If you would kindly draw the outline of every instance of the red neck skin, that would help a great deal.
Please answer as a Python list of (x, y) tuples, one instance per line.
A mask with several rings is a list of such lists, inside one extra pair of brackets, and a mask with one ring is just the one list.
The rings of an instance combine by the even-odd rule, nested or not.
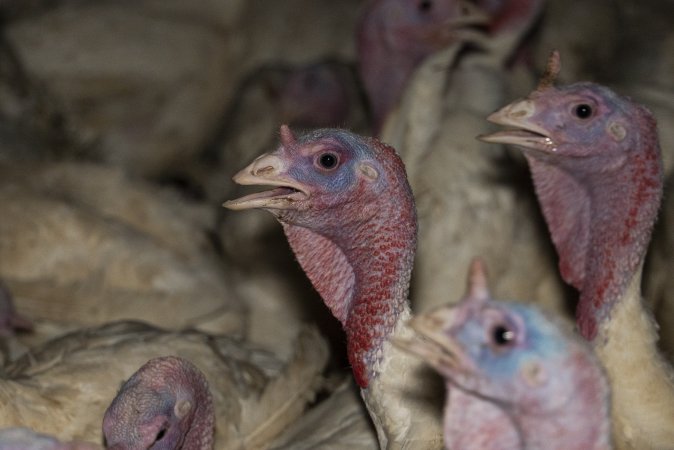
[[(527, 152), (538, 196), (560, 258), (559, 267), (563, 279), (581, 292), (576, 314), (579, 332), (590, 341), (597, 336), (599, 323), (609, 318), (611, 307), (622, 298), (629, 283), (642, 265), (662, 196), (663, 174), (654, 121), (649, 118), (641, 128), (632, 148), (619, 164), (597, 170), (599, 162), (588, 161), (589, 170), (584, 171), (580, 163), (567, 170), (560, 164), (553, 165)], [(643, 124), (646, 118), (642, 116), (638, 121)]]
[[(360, 201), (350, 201), (340, 206), (339, 211), (332, 211), (334, 219), (323, 223), (318, 230), (282, 222), (289, 242), (301, 266), (333, 314), (341, 323), (346, 333), (348, 356), (356, 381), (364, 389), (377, 374), (376, 365), (382, 357), (382, 345), (395, 329), (400, 314), (408, 307), (408, 290), (416, 244), (417, 221), (411, 190), (404, 175), (387, 181), (386, 190), (373, 201), (364, 205), (363, 197), (356, 196)], [(393, 162), (399, 173), (403, 163), (395, 156)]]

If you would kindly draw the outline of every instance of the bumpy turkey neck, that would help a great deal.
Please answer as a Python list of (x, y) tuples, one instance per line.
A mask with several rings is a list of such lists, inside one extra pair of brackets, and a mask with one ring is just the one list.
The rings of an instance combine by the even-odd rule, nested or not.
[[(593, 339), (597, 333), (598, 319), (608, 318), (611, 307), (623, 298), (628, 284), (642, 266), (662, 195), (662, 171), (658, 152), (648, 151), (643, 153), (633, 155), (625, 170), (614, 180), (606, 186), (600, 186), (592, 192), (592, 217), (590, 221), (590, 243), (585, 281), (580, 291), (580, 300), (577, 311), (577, 318), (581, 332), (587, 339)], [(624, 189), (616, 188), (623, 183)]]
[(381, 349), (385, 340), (393, 331), (401, 314), (408, 306), (407, 297), (416, 244), (416, 214), (409, 185), (404, 180), (384, 192), (375, 205), (364, 206), (353, 204), (353, 210), (339, 215), (356, 218), (345, 222), (341, 220), (331, 228), (314, 231), (295, 225), (283, 224), (290, 244), (305, 272), (333, 314), (342, 324), (347, 336), (347, 352), (356, 380), (362, 388), (367, 387), (370, 380), (377, 375), (375, 368), (378, 361), (383, 357)]
[[(369, 379), (376, 376), (373, 370), (375, 364), (382, 356), (380, 350), (385, 339), (391, 335), (403, 310), (409, 306), (407, 300), (416, 242), (416, 222), (414, 212), (398, 210), (395, 222), (387, 224), (365, 226), (358, 234), (363, 238), (358, 245), (354, 245), (345, 252), (349, 260), (353, 262), (355, 281), (353, 302), (346, 323), (347, 344), (353, 371), (360, 386), (365, 387)], [(389, 205), (391, 209), (397, 205)]]
[[(577, 169), (553, 166), (529, 157), (538, 195), (560, 257), (560, 271), (564, 279), (580, 291), (580, 298), (576, 313), (579, 330), (589, 340), (596, 338), (599, 322), (609, 318), (613, 305), (622, 299), (628, 285), (642, 265), (658, 210), (662, 193), (663, 176), (659, 148), (653, 132), (638, 136), (635, 145), (637, 150), (630, 151), (618, 166), (589, 170), (585, 173)], [(589, 165), (598, 165), (596, 160)]]

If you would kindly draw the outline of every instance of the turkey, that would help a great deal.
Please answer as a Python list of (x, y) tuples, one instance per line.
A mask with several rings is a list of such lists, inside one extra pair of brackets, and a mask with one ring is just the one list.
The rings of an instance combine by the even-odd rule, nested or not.
[(610, 449), (610, 398), (608, 382), (601, 366), (589, 346), (556, 318), (532, 306), (509, 302), (492, 300), (482, 262), (476, 259), (470, 269), (467, 293), (457, 305), (441, 307), (412, 319), (411, 325), (421, 338), (397, 343), (425, 360), (443, 376), (448, 390), (444, 416), (445, 445), (447, 449), (507, 449), (524, 448), (571, 450)]
[(248, 195), (225, 203), (228, 208), (238, 210), (255, 208), (267, 210), (279, 220), (298, 261), (332, 313), (341, 323), (346, 334), (348, 358), (353, 372), (378, 433), (381, 448), (439, 448), (442, 444), (439, 405), (434, 404), (420, 372), (421, 363), (390, 344), (390, 336), (410, 336), (411, 330), (404, 324), (411, 314), (407, 295), (416, 241), (416, 219), (413, 199), (402, 162), (393, 149), (372, 138), (365, 138), (339, 129), (321, 129), (296, 137), (287, 126), (281, 126), (281, 145), (273, 152), (259, 157), (233, 178), (238, 184), (272, 186), (272, 190)]
[(322, 384), (322, 373), (327, 360), (327, 346), (315, 328), (306, 327), (298, 336), (294, 354), (285, 361), (230, 337), (211, 335), (196, 331), (175, 332), (163, 330), (138, 322), (117, 322), (76, 331), (32, 349), (29, 354), (5, 366), (0, 385), (0, 428), (25, 427), (54, 436), (64, 441), (76, 440), (97, 443), (102, 442), (101, 429), (105, 411), (112, 402), (123, 382), (150, 360), (157, 357), (172, 356), (187, 359), (205, 375), (213, 397), (216, 429), (214, 438), (215, 448), (261, 448), (278, 435), (301, 414)]
[(663, 172), (655, 120), (647, 109), (601, 85), (585, 82), (558, 87), (552, 85), (560, 69), (559, 54), (553, 51), (546, 73), (537, 89), (524, 99), (516, 101), (489, 116), (488, 120), (511, 129), (481, 137), (488, 142), (511, 144), (522, 149), (530, 167), (538, 198), (559, 256), (559, 270), (563, 278), (580, 292), (576, 313), (578, 329), (590, 342), (607, 370), (613, 394), (612, 413), (616, 444), (621, 448), (669, 448), (674, 440), (674, 382), (672, 369), (659, 353), (656, 345), (658, 337), (657, 326), (642, 300), (640, 289), (644, 258), (662, 196)]
[(173, 449), (184, 448), (199, 450), (212, 450), (215, 420), (213, 400), (208, 383), (203, 373), (188, 360), (176, 357), (167, 356), (152, 359), (146, 363), (125, 382), (105, 413), (103, 420), (103, 431), (106, 445), (109, 449), (150, 448), (154, 446)]

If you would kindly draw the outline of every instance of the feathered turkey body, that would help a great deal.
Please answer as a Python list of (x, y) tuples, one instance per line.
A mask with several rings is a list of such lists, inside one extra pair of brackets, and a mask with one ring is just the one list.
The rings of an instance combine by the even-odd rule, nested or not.
[(14, 297), (17, 311), (34, 322), (35, 333), (19, 335), (18, 340), (30, 347), (64, 332), (117, 320), (142, 320), (155, 325), (173, 329), (193, 327), (215, 333), (243, 333), (244, 306), (235, 292), (227, 271), (223, 271), (206, 231), (214, 226), (215, 215), (206, 205), (184, 199), (171, 189), (160, 188), (117, 169), (91, 163), (66, 161), (55, 163), (16, 162), (0, 164), (0, 202), (3, 206), (3, 218), (0, 222), (0, 272)]
[(461, 297), (464, 282), (463, 273), (475, 254), (481, 255), (491, 265), (494, 290), (508, 297), (530, 301), (537, 299), (550, 309), (567, 315), (567, 292), (555, 267), (554, 250), (547, 239), (545, 227), (533, 195), (527, 195), (528, 184), (503, 181), (505, 171), (525, 173), (524, 161), (514, 160), (504, 148), (496, 151), (490, 146), (475, 140), (474, 136), (490, 131), (483, 117), (502, 104), (517, 77), (505, 68), (504, 62), (514, 49), (503, 47), (502, 34), (508, 34), (507, 42), (515, 43), (534, 21), (540, 8), (536, 4), (527, 16), (511, 16), (509, 26), (503, 22), (497, 37), (484, 36), (480, 43), (488, 46), (489, 52), (471, 51), (460, 43), (430, 57), (412, 76), (398, 109), (390, 115), (380, 138), (398, 150), (406, 166), (410, 183), (415, 195), (420, 229), (411, 296), (415, 311), (423, 311)]

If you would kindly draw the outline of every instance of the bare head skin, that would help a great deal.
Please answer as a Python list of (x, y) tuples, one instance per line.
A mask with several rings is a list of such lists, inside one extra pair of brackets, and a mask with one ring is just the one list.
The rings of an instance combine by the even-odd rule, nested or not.
[(492, 300), (487, 285), (487, 279), (482, 262), (476, 259), (470, 269), (467, 293), (458, 305), (442, 307), (412, 319), (411, 325), (421, 338), (399, 343), (405, 348), (423, 358), (445, 378), (449, 391), (445, 414), (445, 441), (447, 448), (477, 449), (496, 448), (606, 449), (610, 444), (609, 389), (604, 373), (589, 347), (560, 324), (532, 306)]
[(194, 365), (184, 359), (170, 356), (152, 359), (142, 367), (124, 384), (106, 412), (103, 421), (103, 431), (108, 449), (113, 450), (152, 449), (175, 449), (184, 448), (204, 450), (213, 448), (214, 415), (212, 400), (205, 377)]
[(299, 262), (333, 314), (342, 324), (347, 335), (348, 354), (356, 379), (361, 387), (367, 387), (386, 336), (392, 332), (398, 316), (407, 304), (407, 292), (416, 237), (416, 223), (412, 196), (401, 161), (393, 149), (373, 139), (358, 136), (343, 130), (331, 129), (316, 130), (298, 138), (285, 126), (281, 126), (281, 145), (276, 151), (261, 156), (233, 178), (238, 184), (274, 185), (274, 189), (226, 202), (225, 206), (231, 209), (261, 208), (271, 212), (281, 223)]

